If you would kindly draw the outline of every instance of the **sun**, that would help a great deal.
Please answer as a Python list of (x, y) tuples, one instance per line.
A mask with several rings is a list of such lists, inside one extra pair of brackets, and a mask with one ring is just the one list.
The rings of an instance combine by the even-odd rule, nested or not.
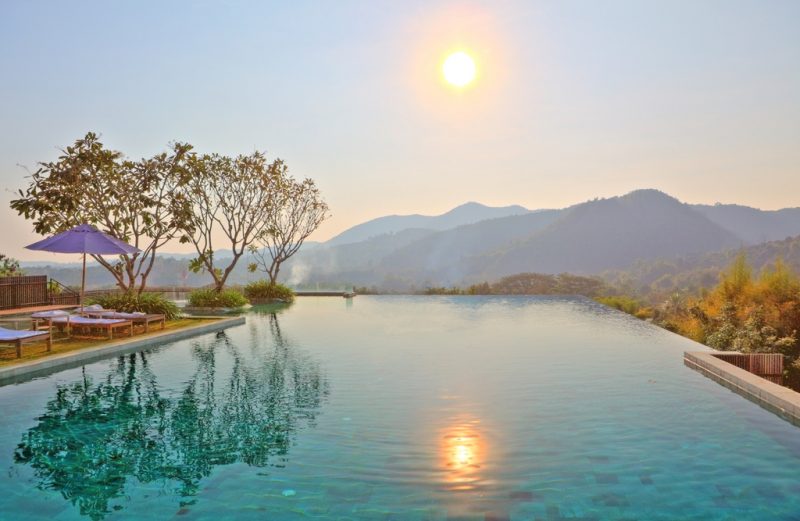
[(476, 66), (474, 61), (466, 52), (460, 51), (448, 56), (443, 63), (442, 68), (443, 75), (446, 81), (453, 86), (461, 88), (466, 86), (474, 80), (476, 75)]

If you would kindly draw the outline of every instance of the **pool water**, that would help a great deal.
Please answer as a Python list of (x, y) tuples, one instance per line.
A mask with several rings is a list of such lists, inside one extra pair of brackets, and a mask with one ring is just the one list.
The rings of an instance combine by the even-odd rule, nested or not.
[(358, 297), (354, 299), (302, 298), (289, 308), (258, 308), (249, 313), (245, 325), (0, 388), (0, 491), (0, 518), (5, 520), (140, 519), (232, 520), (367, 519), (373, 520), (634, 519), (760, 520), (800, 518), (800, 429), (683, 365), (682, 351), (704, 349), (695, 343), (585, 299), (519, 297)]

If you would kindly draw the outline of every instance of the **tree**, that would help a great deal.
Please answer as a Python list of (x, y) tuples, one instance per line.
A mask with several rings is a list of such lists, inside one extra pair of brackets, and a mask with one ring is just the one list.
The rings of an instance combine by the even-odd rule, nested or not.
[(789, 354), (797, 341), (794, 333), (788, 336), (782, 336), (777, 329), (765, 323), (764, 312), (760, 306), (752, 311), (733, 341), (732, 346), (733, 350), (747, 353), (766, 352)]
[(17, 260), (0, 253), (0, 277), (15, 276), (19, 276), (23, 274), (22, 270), (20, 268), (19, 263)]
[(298, 251), (304, 242), (319, 226), (327, 217), (328, 208), (313, 180), (305, 179), (299, 182), (287, 175), (287, 167), (281, 163), (280, 174), (276, 187), (275, 198), (266, 225), (255, 243), (251, 245), (250, 250), (256, 261), (248, 266), (251, 272), (260, 269), (268, 274), (271, 284), (276, 284), (281, 265)]
[(764, 267), (759, 280), (763, 292), (770, 296), (774, 300), (779, 302), (795, 299), (800, 293), (800, 279), (785, 262), (780, 256), (775, 261), (773, 265)]
[(56, 162), (40, 163), (39, 169), (32, 174), (29, 186), (19, 192), (19, 198), (11, 201), (11, 207), (27, 219), (33, 220), (34, 230), (41, 234), (59, 233), (82, 223), (94, 224), (107, 233), (140, 249), (140, 253), (120, 255), (115, 262), (96, 255), (91, 256), (112, 274), (118, 286), (125, 291), (144, 291), (159, 248), (178, 235), (180, 224), (187, 212), (187, 206), (178, 188), (184, 181), (184, 162), (192, 146), (185, 144), (175, 143), (171, 150), (147, 159), (132, 161), (125, 158), (122, 153), (106, 149), (96, 134), (90, 132), (65, 149)]
[(712, 324), (713, 330), (707, 335), (706, 344), (718, 350), (726, 351), (732, 349), (734, 342), (739, 334), (740, 327), (736, 307), (732, 302), (728, 301), (723, 306), (721, 310), (720, 315)]
[[(215, 290), (220, 291), (239, 260), (258, 237), (262, 234), (271, 212), (278, 182), (286, 167), (280, 159), (268, 163), (263, 153), (256, 152), (248, 156), (241, 155), (233, 158), (216, 154), (191, 157), (187, 164), (188, 181), (181, 190), (191, 209), (184, 224), (181, 242), (191, 243), (199, 256), (190, 262), (190, 269), (194, 272), (206, 271), (213, 277)], [(216, 254), (214, 243), (220, 236), (225, 238), (233, 257), (223, 266), (224, 261)]]
[(717, 288), (717, 292), (723, 302), (737, 302), (747, 298), (748, 294), (752, 290), (753, 281), (752, 268), (748, 262), (745, 252), (741, 252), (737, 256), (729, 268), (720, 274), (720, 282)]

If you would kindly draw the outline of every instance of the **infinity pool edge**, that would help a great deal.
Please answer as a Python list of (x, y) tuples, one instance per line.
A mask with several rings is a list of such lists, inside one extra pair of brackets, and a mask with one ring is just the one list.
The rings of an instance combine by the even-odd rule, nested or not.
[(684, 355), (684, 364), (761, 406), (793, 424), (800, 426), (800, 393), (788, 388), (769, 381), (714, 356), (715, 351), (705, 352), (692, 352), (686, 351)]

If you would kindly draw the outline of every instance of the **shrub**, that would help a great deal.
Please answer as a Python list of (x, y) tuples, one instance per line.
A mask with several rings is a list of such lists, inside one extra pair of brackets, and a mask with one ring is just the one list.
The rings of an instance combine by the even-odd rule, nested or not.
[(460, 288), (456, 287), (447, 288), (445, 287), (427, 287), (423, 292), (424, 295), (463, 295), (464, 293)]
[(242, 293), (234, 289), (224, 289), (219, 292), (212, 288), (206, 289), (198, 289), (190, 293), (188, 297), (189, 305), (193, 307), (209, 307), (232, 308), (237, 308), (245, 306), (248, 302)]
[(354, 293), (361, 295), (378, 295), (386, 292), (378, 288), (378, 287), (374, 285), (367, 287), (368, 286), (354, 287), (352, 288)]
[(606, 297), (600, 297), (595, 300), (605, 305), (619, 310), (632, 315), (636, 315), (638, 311), (640, 311), (641, 307), (640, 303), (634, 299), (624, 296), (610, 296)]
[(62, 287), (56, 280), (50, 279), (47, 284), (48, 291), (50, 295), (57, 296), (62, 293)]
[(272, 299), (281, 300), (287, 302), (293, 302), (295, 297), (294, 291), (286, 286), (276, 283), (272, 283), (268, 280), (264, 279), (259, 281), (249, 283), (244, 288), (244, 295), (249, 299)]
[(141, 312), (153, 314), (164, 314), (167, 320), (172, 320), (180, 316), (180, 310), (176, 304), (162, 295), (157, 293), (142, 293), (140, 296), (135, 293), (116, 293), (103, 296), (87, 299), (86, 304), (100, 304), (104, 308), (124, 312)]

